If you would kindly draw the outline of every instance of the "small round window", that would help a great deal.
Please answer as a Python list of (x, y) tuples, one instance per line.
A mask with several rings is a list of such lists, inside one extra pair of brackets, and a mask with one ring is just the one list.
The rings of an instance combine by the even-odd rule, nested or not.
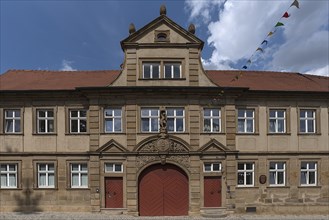
[(157, 36), (157, 40), (160, 41), (166, 41), (167, 39), (167, 34), (163, 33), (159, 33)]

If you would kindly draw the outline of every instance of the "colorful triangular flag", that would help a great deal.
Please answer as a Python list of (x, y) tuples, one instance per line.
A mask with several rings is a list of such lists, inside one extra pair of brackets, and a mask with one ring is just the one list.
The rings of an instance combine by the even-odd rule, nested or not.
[(241, 68), (246, 69), (247, 69), (247, 66), (245, 65)]
[(290, 13), (289, 15), (288, 12), (285, 12), (282, 17), (286, 18), (290, 17)]
[(280, 22), (277, 22), (276, 26), (275, 24), (275, 27), (284, 26), (284, 24)]
[(259, 48), (256, 49), (256, 51), (260, 51), (263, 52), (263, 49), (259, 47)]
[(274, 32), (270, 31), (267, 36), (270, 36), (274, 34)]
[(260, 44), (265, 44), (266, 46), (268, 42), (269, 41), (265, 40)]
[(299, 2), (296, 0), (294, 0), (294, 1), (291, 5), (290, 7), (294, 6), (298, 8), (299, 8)]

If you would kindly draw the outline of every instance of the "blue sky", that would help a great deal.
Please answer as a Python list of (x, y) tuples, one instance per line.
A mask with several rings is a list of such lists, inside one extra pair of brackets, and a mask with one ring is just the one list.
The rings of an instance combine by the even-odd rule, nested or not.
[[(86, 0), (45, 0), (41, 1), (27, 0), (23, 1), (13, 0), (0, 0), (1, 5), (0, 74), (10, 69), (78, 70), (88, 70), (119, 69), (124, 57), (119, 42), (127, 37), (129, 24), (133, 22), (138, 29), (159, 16), (159, 9), (161, 4), (165, 4), (167, 8), (167, 16), (186, 29), (191, 22), (197, 26), (196, 35), (205, 42), (202, 59), (206, 69), (240, 69), (252, 55), (252, 62), (248, 69), (257, 70), (289, 71), (323, 75), (329, 75), (328, 60), (329, 60), (328, 31), (329, 1), (325, 0), (298, 0), (301, 8), (289, 7), (294, 0), (272, 0), (262, 1), (252, 0), (172, 0), (168, 1), (146, 0), (142, 1)], [(269, 39), (263, 53), (255, 52), (269, 32), (287, 9), (291, 16), (281, 21), (285, 24)]]

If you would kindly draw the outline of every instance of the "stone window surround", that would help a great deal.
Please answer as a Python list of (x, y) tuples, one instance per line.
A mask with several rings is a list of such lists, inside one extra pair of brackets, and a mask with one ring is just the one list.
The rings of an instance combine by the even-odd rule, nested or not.
[[(33, 135), (56, 135), (57, 133), (57, 117), (58, 107), (56, 106), (43, 106), (39, 107), (33, 107), (32, 111), (33, 111), (32, 116), (33, 124), (32, 122), (32, 127)], [(52, 132), (38, 132), (38, 110), (53, 110), (54, 131)]]
[(0, 161), (0, 165), (15, 164), (16, 164), (16, 187), (3, 187), (5, 188), (0, 187), (0, 190), (18, 190), (22, 189), (22, 161), (18, 160), (3, 160), (5, 161)]
[[(123, 167), (123, 163), (121, 162), (114, 162), (110, 161), (112, 162), (104, 162), (104, 172), (107, 173), (123, 173), (124, 171)], [(112, 170), (108, 170), (106, 169), (106, 165), (109, 165), (112, 164), (112, 168), (113, 168)], [(119, 165), (120, 167), (120, 171), (116, 171), (115, 168), (115, 167)]]
[[(66, 128), (65, 131), (66, 131), (65, 135), (89, 135), (89, 107), (87, 106), (69, 106), (65, 107), (65, 122), (66, 120), (65, 127)], [(73, 110), (86, 110), (86, 126), (87, 124), (86, 132), (70, 132), (70, 111)]]
[[(218, 162), (204, 162), (203, 165), (203, 172), (206, 173), (221, 173), (222, 171), (222, 163), (217, 161)], [(212, 167), (211, 168), (208, 172), (205, 168), (207, 163), (208, 164)], [(218, 164), (219, 168), (219, 170), (214, 170), (213, 167), (214, 169), (214, 164)]]
[[(269, 175), (268, 186), (271, 187), (282, 187), (287, 186), (287, 162), (282, 160), (271, 160), (268, 162), (269, 168)], [(283, 184), (274, 184), (276, 183), (272, 184), (270, 182), (270, 174), (271, 172), (275, 172), (275, 173), (279, 172), (283, 172)], [(270, 168), (270, 164), (273, 163), (277, 164), (279, 163), (283, 163), (284, 167), (283, 169), (278, 169), (276, 168), (271, 170)], [(276, 165), (275, 167), (277, 167)]]
[[(86, 158), (86, 160), (70, 160), (66, 161), (67, 173), (67, 179), (66, 177), (67, 183), (67, 191), (68, 189), (73, 190), (79, 189), (81, 190), (86, 189), (90, 189), (90, 177), (89, 166), (89, 162)], [(72, 187), (72, 180), (71, 165), (73, 164), (86, 164), (87, 166), (87, 185), (86, 187), (82, 186), (76, 187)]]
[[(251, 187), (255, 187), (256, 185), (255, 176), (256, 178), (256, 163), (255, 161), (251, 161), (247, 160), (249, 161), (237, 161), (237, 182), (238, 180), (238, 174), (240, 173), (244, 173), (244, 179), (245, 183), (240, 185), (239, 186), (238, 182), (236, 186), (239, 188)], [(245, 179), (246, 181), (245, 174), (247, 172), (251, 172), (252, 174), (252, 184), (247, 185)], [(238, 168), (238, 164), (242, 164), (244, 165), (244, 169), (243, 170), (239, 170)], [(246, 164), (252, 164), (252, 169), (246, 169)]]
[[(37, 190), (54, 190), (58, 189), (58, 164), (57, 160), (51, 159), (36, 159), (38, 160), (33, 160), (33, 170), (34, 176), (33, 174), (34, 179), (33, 183), (33, 188)], [(39, 175), (38, 169), (38, 165), (41, 164), (54, 164), (54, 187), (39, 187), (38, 184), (38, 173)]]
[[(267, 135), (289, 135), (291, 131), (290, 118), (291, 118), (290, 113), (291, 110), (290, 107), (267, 107)], [(270, 111), (273, 110), (284, 110), (285, 112), (285, 132), (270, 132), (270, 127), (269, 129), (270, 123)]]
[[(223, 107), (202, 107), (201, 113), (200, 117), (201, 116), (200, 120), (201, 122), (201, 131), (200, 133), (212, 133), (216, 134), (220, 133), (224, 133), (224, 123), (225, 113), (223, 109)], [(210, 110), (218, 109), (219, 111), (220, 116), (219, 117), (219, 131), (204, 131), (204, 118), (205, 120), (204, 111), (206, 109), (212, 109)], [(211, 117), (206, 117), (209, 118)]]
[[(315, 187), (319, 185), (318, 177), (319, 178), (318, 172), (319, 174), (319, 161), (314, 159), (301, 159), (298, 164), (300, 169), (299, 172), (299, 186), (304, 187)], [(307, 183), (303, 184), (301, 182), (301, 175), (302, 171), (306, 171), (307, 173), (311, 172), (315, 172), (315, 182), (314, 184), (310, 184), (306, 182)], [(308, 167), (310, 163), (315, 163), (315, 169), (312, 169), (308, 168)], [(302, 164), (303, 163), (307, 163), (307, 168), (302, 170), (301, 166)]]
[[(247, 106), (237, 105), (236, 108), (236, 134), (239, 135), (259, 135), (259, 108), (255, 106)], [(254, 110), (254, 132), (239, 132), (238, 129), (238, 110)]]
[[(8, 106), (10, 107), (6, 107), (0, 108), (0, 125), (1, 123), (0, 130), (0, 134), (13, 135), (23, 135), (24, 133), (24, 117), (25, 109), (24, 107), (12, 106)], [(11, 132), (9, 133), (5, 132), (5, 111), (8, 110), (20, 110), (20, 132)]]
[[(320, 111), (320, 107), (297, 107), (297, 127), (298, 135), (321, 135), (321, 125), (320, 116), (321, 112)], [(301, 132), (300, 129), (300, 111), (303, 110), (313, 110), (315, 113), (315, 132)]]

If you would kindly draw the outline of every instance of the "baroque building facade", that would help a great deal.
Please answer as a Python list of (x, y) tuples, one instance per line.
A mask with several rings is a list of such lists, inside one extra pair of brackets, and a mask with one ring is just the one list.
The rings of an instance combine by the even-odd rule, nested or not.
[(195, 28), (193, 24), (186, 30), (167, 17), (163, 6), (158, 17), (136, 32), (134, 25), (129, 27), (129, 36), (121, 42), (125, 57), (121, 71), (60, 71), (10, 70), (0, 76), (0, 164), (1, 168), (0, 211), (20, 211), (24, 212), (45, 211), (106, 211), (110, 213), (149, 216), (184, 215), (210, 215), (214, 213), (242, 213), (247, 212), (296, 214), (305, 213), (329, 214), (329, 78), (295, 73), (248, 71), (205, 71), (200, 60), (203, 43), (195, 34)]

